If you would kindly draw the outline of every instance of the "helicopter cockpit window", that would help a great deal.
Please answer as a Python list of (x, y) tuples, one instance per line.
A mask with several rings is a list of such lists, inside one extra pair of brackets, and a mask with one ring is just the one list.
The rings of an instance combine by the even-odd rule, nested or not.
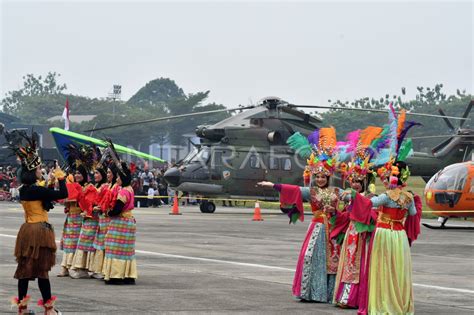
[(197, 162), (205, 164), (208, 162), (210, 155), (210, 151), (208, 147), (204, 147), (194, 156), (191, 158), (190, 162)]
[(193, 147), (193, 148), (183, 160), (182, 163), (185, 164), (192, 160), (197, 153), (198, 153), (198, 149), (195, 147)]
[(278, 170), (279, 168), (278, 159), (275, 157), (270, 157), (269, 160), (269, 166), (270, 170)]
[(462, 191), (464, 188), (468, 174), (468, 169), (463, 165), (458, 165), (446, 168), (445, 170), (439, 173), (430, 181), (428, 186), (432, 189), (437, 190), (449, 190)]
[(250, 164), (250, 167), (253, 168), (257, 169), (260, 168), (260, 160), (258, 156), (256, 155), (251, 155), (249, 160)]
[(289, 158), (284, 158), (282, 161), (283, 165), (283, 169), (286, 171), (290, 171), (291, 169), (291, 159)]

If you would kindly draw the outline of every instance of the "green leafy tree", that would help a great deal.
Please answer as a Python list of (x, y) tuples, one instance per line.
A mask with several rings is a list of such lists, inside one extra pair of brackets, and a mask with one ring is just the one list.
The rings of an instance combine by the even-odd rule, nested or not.
[[(214, 104), (204, 104), (210, 92), (210, 91), (187, 94), (172, 80), (165, 78), (159, 78), (149, 82), (127, 101), (127, 105), (136, 110), (150, 110), (152, 114), (146, 118), (173, 116), (204, 111), (219, 109), (225, 109), (224, 105)], [(185, 144), (183, 134), (193, 133), (198, 125), (216, 122), (229, 116), (230, 114), (224, 112), (211, 115), (206, 115), (191, 117), (187, 117), (147, 124), (147, 130), (151, 137), (151, 141), (162, 145), (167, 142), (176, 145)], [(127, 121), (132, 121), (127, 115)]]
[(150, 81), (143, 87), (138, 90), (126, 103), (143, 108), (151, 107), (151, 108), (167, 104), (171, 101), (178, 99), (182, 99), (186, 98), (184, 91), (172, 80), (168, 78), (160, 78)]
[[(159, 112), (157, 109), (146, 109), (133, 107), (123, 102), (116, 102), (115, 107), (115, 116), (113, 113), (111, 101), (104, 101), (103, 108), (109, 105), (108, 110), (103, 110), (97, 113), (95, 118), (89, 121), (82, 122), (81, 124), (71, 124), (71, 130), (85, 134), (84, 130), (94, 129), (100, 127), (115, 125), (120, 125), (121, 122), (124, 122), (145, 120), (158, 114), (163, 115), (164, 111)], [(129, 126), (115, 128), (94, 132), (87, 133), (87, 135), (99, 138), (110, 138), (117, 143), (135, 148), (148, 153), (148, 147), (154, 140), (155, 130), (146, 124), (138, 124)]]
[[(401, 88), (401, 95), (389, 95), (387, 94), (380, 98), (373, 98), (365, 97), (351, 102), (347, 101), (328, 101), (330, 106), (339, 107), (370, 109), (388, 109), (388, 106), (391, 101), (396, 109), (404, 108), (409, 111), (420, 113), (433, 114), (438, 114), (438, 108), (442, 108), (448, 116), (462, 116), (472, 96), (458, 90), (456, 94), (448, 96), (442, 91), (443, 85), (438, 83), (434, 88), (428, 87), (417, 87), (417, 93), (414, 100), (402, 100), (406, 92), (406, 88)], [(367, 112), (361, 112), (349, 110), (333, 109), (320, 114), (326, 125), (331, 125), (335, 126), (338, 134), (338, 138), (342, 139), (347, 133), (356, 129), (362, 129), (370, 125), (376, 125), (381, 126), (387, 123), (387, 114), (383, 113)], [(409, 136), (416, 137), (438, 135), (445, 135), (453, 133), (440, 118), (413, 116), (407, 115), (407, 120), (413, 120), (422, 123), (422, 127), (416, 127), (411, 130)], [(415, 139), (414, 144), (415, 150), (425, 151), (429, 152), (436, 144), (440, 143), (444, 139)], [(473, 122), (467, 121), (462, 128), (471, 128)], [(451, 120), (456, 128), (460, 122)]]
[[(230, 116), (230, 114), (226, 112), (217, 113), (206, 115), (201, 115), (181, 118), (170, 121), (169, 126), (170, 133), (169, 140), (172, 144), (180, 145), (185, 143), (182, 134), (187, 134), (194, 133), (197, 126), (215, 123)], [(203, 104), (209, 95), (210, 91), (200, 92), (194, 94), (190, 94), (183, 99), (177, 99), (169, 103), (168, 107), (170, 115), (179, 115), (191, 113), (196, 113), (206, 111), (225, 109), (223, 105), (213, 103), (205, 105)]]
[(67, 88), (66, 84), (61, 84), (57, 82), (61, 74), (54, 72), (49, 72), (45, 77), (39, 76), (37, 77), (31, 73), (23, 77), (23, 87), (17, 90), (7, 92), (1, 103), (3, 111), (6, 113), (19, 116), (18, 115), (30, 109), (30, 101), (34, 98), (46, 98), (59, 95), (64, 92)]

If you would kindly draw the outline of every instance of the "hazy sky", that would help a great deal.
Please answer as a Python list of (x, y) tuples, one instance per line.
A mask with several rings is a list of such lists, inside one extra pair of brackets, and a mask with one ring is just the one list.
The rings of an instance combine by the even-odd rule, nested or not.
[(1, 1), (1, 64), (0, 91), (2, 98), (6, 91), (19, 88), (25, 73), (45, 74), (49, 71), (59, 72), (70, 93), (94, 97), (105, 97), (115, 82), (122, 85), (123, 99), (127, 99), (148, 81), (160, 77), (172, 78), (187, 93), (210, 90), (210, 100), (232, 107), (272, 95), (300, 104), (327, 104), (328, 99), (352, 99), (365, 96), (382, 96), (385, 92), (398, 93), (403, 85), (413, 95), (417, 85), (432, 86), (437, 83), (443, 83), (449, 93), (458, 88), (473, 92), (473, 5), (471, 1), (419, 2), (321, 2), (196, 2), (120, 1), (86, 2)]

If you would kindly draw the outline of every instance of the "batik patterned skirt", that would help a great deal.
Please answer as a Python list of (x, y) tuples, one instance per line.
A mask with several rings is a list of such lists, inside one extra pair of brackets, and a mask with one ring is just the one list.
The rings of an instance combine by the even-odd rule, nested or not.
[(137, 278), (137, 269), (135, 255), (135, 246), (136, 224), (135, 218), (131, 216), (127, 217), (117, 216), (119, 217), (111, 217), (110, 220), (105, 238), (105, 257), (102, 271), (104, 275), (104, 280), (131, 278)]
[[(366, 271), (368, 264), (367, 258), (368, 256), (368, 232), (358, 233), (353, 222), (351, 222), (346, 232), (341, 252), (338, 270), (336, 278), (336, 287), (335, 291), (334, 302), (340, 306), (344, 307), (357, 308), (359, 305), (359, 292), (361, 285), (362, 279)], [(365, 282), (362, 286), (362, 290), (366, 289)]]
[(328, 303), (332, 302), (335, 280), (335, 274), (328, 274), (326, 248), (326, 227), (323, 223), (317, 222), (311, 222), (301, 249), (296, 269), (293, 285), (293, 295), (302, 300), (323, 302)]

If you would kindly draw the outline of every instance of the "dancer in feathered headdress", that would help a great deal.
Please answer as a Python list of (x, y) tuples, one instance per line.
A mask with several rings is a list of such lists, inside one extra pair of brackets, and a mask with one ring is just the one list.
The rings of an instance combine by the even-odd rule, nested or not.
[[(64, 202), (66, 216), (61, 241), (60, 246), (63, 251), (63, 257), (61, 263), (61, 270), (58, 275), (60, 277), (72, 276), (78, 278), (79, 272), (72, 269), (74, 262), (74, 257), (80, 236), (83, 220), (82, 211), (79, 204), (83, 195), (83, 189), (89, 176), (87, 169), (92, 166), (92, 158), (93, 154), (87, 147), (77, 144), (71, 144), (67, 147), (65, 159), (67, 166), (66, 170), (69, 174), (67, 183), (68, 197)], [(81, 273), (85, 278), (85, 272)]]
[(48, 222), (48, 211), (53, 208), (53, 201), (68, 197), (65, 182), (65, 174), (57, 167), (52, 174), (59, 183), (59, 191), (39, 186), (37, 182), (41, 177), (41, 160), (39, 156), (37, 143), (38, 135), (34, 133), (31, 137), (24, 131), (15, 130), (4, 132), (9, 146), (17, 156), (21, 163), (21, 181), (22, 185), (19, 190), (21, 203), (25, 213), (25, 222), (21, 227), (18, 233), (14, 253), (18, 265), (14, 276), (18, 281), (18, 297), (12, 298), (12, 306), (18, 307), (18, 314), (27, 313), (27, 308), (30, 297), (27, 293), (29, 281), (38, 278), (38, 283), (42, 298), (38, 303), (45, 308), (45, 314), (55, 314), (54, 305), (56, 297), (51, 295), (51, 286), (49, 280), (49, 272), (55, 263), (56, 255), (56, 247), (54, 230)]
[[(70, 144), (67, 149), (67, 154), (66, 158), (70, 168), (75, 171), (74, 177), (75, 183), (69, 185), (69, 187), (74, 187), (77, 192), (76, 202), (71, 213), (71, 206), (69, 209), (70, 219), (73, 217), (78, 220), (82, 219), (82, 223), (73, 255), (72, 261), (68, 261), (66, 256), (64, 267), (68, 269), (69, 276), (75, 279), (82, 278), (89, 278), (88, 270), (91, 264), (94, 251), (93, 245), (93, 241), (98, 228), (98, 218), (93, 212), (93, 207), (98, 194), (97, 190), (91, 182), (91, 174), (94, 170), (97, 163), (97, 148), (88, 145)], [(77, 231), (77, 226), (73, 227), (66, 222), (64, 231), (65, 239), (70, 238), (76, 239)], [(60, 275), (63, 276), (68, 274), (64, 268)], [(80, 219), (77, 215), (76, 210), (80, 210)]]
[(110, 207), (107, 211), (107, 215), (110, 219), (107, 229), (104, 246), (105, 250), (105, 257), (103, 263), (103, 271), (106, 284), (134, 284), (137, 277), (137, 269), (135, 255), (135, 242), (136, 224), (135, 219), (132, 214), (134, 207), (134, 192), (131, 186), (132, 174), (134, 170), (134, 165), (132, 164), (128, 167), (127, 163), (121, 161), (116, 151), (112, 142), (108, 139), (108, 154), (111, 158), (112, 163), (110, 167), (116, 168), (116, 191), (114, 187), (110, 190), (117, 193), (112, 196), (112, 202)]
[(336, 151), (336, 132), (334, 127), (317, 129), (307, 137), (297, 133), (291, 136), (287, 142), (298, 155), (307, 160), (304, 176), (306, 187), (282, 184), (274, 184), (270, 182), (260, 182), (259, 185), (265, 187), (272, 187), (280, 192), (280, 202), (282, 206), (291, 205), (290, 216), (290, 222), (295, 222), (298, 218), (303, 222), (303, 199), (310, 202), (313, 214), (313, 218), (310, 224), (299, 256), (293, 284), (293, 295), (303, 300), (328, 303), (332, 301), (340, 247), (335, 241), (329, 238), (331, 226), (330, 219), (337, 214), (338, 200), (338, 190), (329, 186), (331, 177), (335, 171), (337, 166)]
[[(359, 313), (387, 313), (410, 314), (414, 313), (411, 261), (409, 242), (416, 239), (419, 228), (421, 212), (421, 202), (419, 197), (403, 189), (409, 176), (408, 167), (404, 161), (411, 151), (411, 140), (406, 138), (407, 131), (418, 123), (406, 122), (404, 110), (397, 116), (391, 104), (389, 113), (388, 138), (385, 164), (377, 171), (387, 188), (386, 192), (376, 197), (367, 198), (356, 192), (353, 197), (351, 218), (362, 224), (369, 225), (372, 216), (370, 214), (372, 208), (379, 208), (376, 223), (376, 228), (373, 236), (372, 247), (367, 281), (361, 281), (359, 290), (363, 296), (368, 296), (367, 300), (361, 300), (359, 307)], [(393, 257), (387, 261), (386, 257)]]
[[(83, 221), (83, 217), (81, 215), (82, 211), (79, 206), (79, 202), (82, 194), (82, 188), (81, 184), (75, 181), (76, 175), (75, 176), (76, 170), (81, 174), (81, 178), (87, 177), (87, 171), (80, 166), (80, 171), (78, 171), (79, 165), (82, 163), (80, 157), (79, 150), (77, 145), (72, 145), (67, 148), (66, 162), (67, 166), (65, 170), (69, 173), (67, 182), (68, 198), (64, 202), (64, 211), (66, 216), (61, 238), (60, 247), (63, 252), (63, 255), (61, 263), (61, 269), (58, 275), (60, 277), (65, 277), (70, 275), (70, 268), (72, 267), (74, 256), (77, 246)], [(74, 276), (76, 272), (72, 270), (72, 275)]]
[(110, 148), (108, 147), (101, 151), (96, 147), (96, 164), (94, 174), (95, 187), (97, 190), (97, 198), (94, 203), (94, 214), (98, 216), (99, 225), (93, 244), (94, 251), (91, 265), (89, 267), (89, 271), (92, 272), (92, 277), (98, 279), (103, 279), (103, 265), (105, 254), (104, 242), (110, 220), (107, 213), (113, 207), (120, 187), (116, 183), (117, 173), (115, 165), (110, 156)]
[[(351, 205), (346, 206), (347, 211), (343, 212), (339, 217), (335, 228), (332, 232), (332, 237), (336, 237), (336, 234), (344, 236), (336, 279), (334, 299), (334, 303), (339, 306), (345, 308), (357, 308), (359, 305), (359, 288), (365, 273), (367, 267), (366, 258), (366, 254), (371, 231), (366, 229), (360, 229), (356, 221), (350, 220), (351, 210)], [(377, 149), (377, 144), (384, 139), (383, 128), (374, 126), (370, 126), (362, 130), (357, 130), (352, 132), (347, 135), (346, 142), (338, 144), (340, 153), (339, 158), (341, 159), (340, 168), (342, 177), (348, 179), (350, 184), (350, 188), (364, 195), (369, 195), (373, 192), (375, 179), (374, 172), (372, 168), (374, 160), (381, 148)], [(349, 200), (350, 195), (344, 195), (343, 199)]]
[(88, 198), (87, 208), (91, 210), (89, 218), (92, 220), (97, 221), (97, 226), (93, 240), (92, 245), (93, 250), (90, 251), (88, 261), (88, 271), (92, 273), (92, 278), (101, 279), (103, 278), (102, 270), (104, 255), (104, 241), (109, 219), (101, 208), (101, 206), (109, 193), (110, 187), (107, 181), (107, 162), (108, 158), (107, 153), (108, 149), (104, 149), (103, 152), (96, 146), (92, 146), (93, 152), (94, 152), (93, 157), (94, 186), (90, 185), (92, 192), (89, 194), (91, 198)]

